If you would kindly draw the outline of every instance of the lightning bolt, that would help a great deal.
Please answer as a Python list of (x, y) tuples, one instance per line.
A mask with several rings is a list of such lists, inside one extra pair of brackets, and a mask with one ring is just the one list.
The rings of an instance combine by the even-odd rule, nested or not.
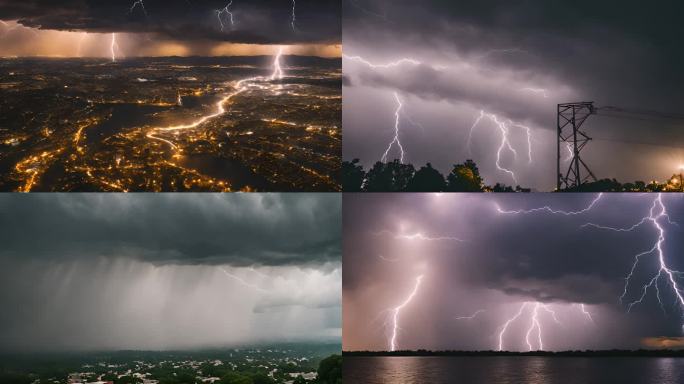
[[(497, 150), (496, 166), (498, 170), (511, 176), (514, 182), (518, 183), (516, 174), (510, 169), (502, 165), (501, 159), (503, 152), (507, 150), (513, 154), (514, 158), (517, 158), (518, 153), (509, 140), (510, 128), (513, 127), (519, 128), (525, 131), (527, 143), (527, 152), (528, 164), (532, 164), (533, 160), (532, 141), (532, 129), (524, 124), (510, 120), (502, 120), (495, 114), (486, 112), (482, 109), (479, 115), (474, 122), (470, 129), (467, 144), (468, 152), (472, 154), (472, 137), (475, 129), (485, 117), (492, 121), (498, 128), (501, 135), (501, 143)], [(397, 60), (381, 64), (374, 63), (360, 56), (354, 56), (343, 54), (344, 59), (357, 62), (363, 64), (372, 69), (388, 69), (408, 65), (418, 66), (423, 64), (422, 62), (408, 57), (401, 58)], [(381, 161), (386, 162), (389, 150), (396, 141), (400, 148), (402, 157), (401, 161), (403, 164), (403, 149), (398, 137), (398, 121), (395, 125), (395, 135), (394, 139), (390, 144)], [(395, 92), (395, 97), (399, 106), (397, 110), (401, 111), (402, 105)], [(518, 52), (518, 49), (510, 50), (496, 50), (503, 52)], [(447, 68), (443, 66), (431, 66), (437, 70)]]
[(396, 307), (391, 310), (392, 318), (393, 328), (389, 344), (390, 348), (392, 352), (396, 350), (396, 341), (399, 327), (398, 325), (399, 315), (402, 309), (406, 307), (413, 299), (416, 295), (420, 286), (424, 276), (421, 275), (416, 278), (416, 281), (413, 289), (407, 298), (400, 305)]
[[(582, 227), (592, 227), (598, 229), (619, 232), (632, 232), (646, 224), (650, 223), (656, 231), (658, 235), (651, 248), (645, 251), (635, 255), (633, 263), (629, 272), (625, 278), (625, 283), (623, 293), (618, 300), (621, 304), (628, 294), (632, 279), (643, 256), (655, 255), (657, 260), (658, 270), (647, 283), (640, 288), (641, 294), (626, 306), (629, 313), (633, 307), (643, 302), (650, 288), (653, 288), (656, 292), (656, 298), (664, 312), (665, 311), (661, 296), (661, 292), (659, 286), (659, 282), (664, 279), (666, 284), (671, 290), (681, 310), (684, 310), (684, 292), (680, 286), (680, 281), (684, 273), (673, 269), (669, 266), (663, 249), (663, 245), (666, 240), (666, 232), (665, 228), (666, 224), (673, 225), (678, 225), (671, 220), (666, 207), (662, 199), (662, 195), (660, 192), (654, 199), (647, 216), (645, 216), (639, 221), (631, 226), (622, 228), (605, 226), (592, 223), (586, 223)], [(682, 328), (684, 332), (684, 322)]]
[(456, 320), (472, 320), (476, 318), (479, 314), (486, 312), (485, 310), (478, 310), (469, 316), (460, 316), (453, 318)]
[(231, 0), (225, 7), (221, 9), (215, 10), (221, 29), (222, 33), (223, 32), (225, 27), (224, 22), (224, 13), (228, 18), (230, 22), (231, 26), (234, 26), (234, 16), (232, 12), (231, 12), (229, 8), (230, 8), (233, 2), (233, 0)]
[(112, 33), (111, 44), (110, 48), (111, 54), (111, 59), (113, 63), (117, 62), (116, 51), (120, 49), (118, 45), (116, 37), (117, 37), (116, 33)]
[(496, 207), (499, 213), (506, 214), (513, 214), (517, 215), (522, 214), (530, 214), (540, 212), (545, 212), (553, 214), (558, 214), (568, 216), (573, 216), (582, 214), (587, 212), (593, 209), (598, 202), (602, 199), (604, 193), (600, 193), (593, 199), (587, 207), (577, 211), (570, 211), (558, 210), (554, 209), (549, 206), (545, 206), (528, 210), (503, 210), (497, 203)]
[(407, 64), (416, 65), (420, 65), (420, 62), (411, 58), (404, 58), (391, 62), (383, 64), (375, 64), (367, 60), (360, 56), (351, 56), (343, 54), (343, 58), (349, 60), (356, 61), (366, 65), (367, 66), (374, 69), (387, 69)]
[(526, 88), (521, 88), (521, 91), (530, 92), (537, 94), (539, 94), (544, 98), (548, 98), (548, 94), (546, 89), (540, 88), (524, 87)]
[(292, 30), (296, 32), (296, 0), (292, 0), (292, 5), (291, 22), (291, 26)]
[(140, 6), (140, 7), (145, 15), (146, 16), (148, 15), (143, 0), (136, 0), (132, 5), (129, 10), (129, 14), (133, 13), (136, 7)]
[[(537, 349), (535, 350), (543, 350), (544, 346), (542, 332), (543, 332), (539, 314), (540, 310), (545, 311), (555, 323), (562, 325), (555, 312), (546, 304), (539, 302), (524, 302), (514, 316), (510, 318), (504, 323), (498, 336), (499, 341), (498, 350), (503, 351), (503, 340), (510, 324), (514, 322), (521, 317), (528, 306), (532, 306), (530, 313), (530, 322), (525, 335), (525, 341), (530, 352), (533, 351), (536, 345)], [(536, 344), (529, 340), (536, 334)]]
[(577, 304), (580, 309), (581, 313), (591, 322), (594, 323), (594, 320), (590, 312), (587, 311), (585, 307), (585, 304), (581, 303), (582, 304)]
[(238, 276), (231, 273), (226, 270), (225, 268), (221, 267), (220, 269), (222, 270), (225, 275), (232, 279), (236, 281), (240, 284), (251, 289), (261, 292), (267, 292), (267, 291), (253, 284), (249, 283), (243, 279)]
[(514, 182), (517, 183), (517, 178), (515, 174), (512, 170), (505, 167), (501, 164), (501, 158), (505, 150), (510, 151), (516, 159), (518, 152), (513, 147), (509, 139), (510, 127), (517, 127), (525, 130), (527, 141), (527, 151), (528, 163), (531, 164), (533, 160), (532, 151), (532, 132), (530, 127), (510, 120), (502, 120), (495, 114), (486, 112), (482, 109), (470, 129), (467, 144), (468, 151), (472, 154), (471, 146), (473, 133), (485, 117), (497, 126), (501, 135), (501, 142), (497, 151), (496, 162), (497, 169), (510, 175)]
[(274, 71), (270, 78), (270, 80), (277, 80), (275, 79), (281, 80), (284, 76), (282, 68), (280, 62), (283, 52), (283, 47), (281, 46), (276, 56), (273, 65)]
[(508, 329), (511, 323), (512, 323), (522, 316), (524, 310), (528, 304), (529, 303), (525, 302), (521, 306), (516, 314), (512, 317), (507, 320), (502, 327), (500, 332), (499, 335), (499, 341), (498, 350), (501, 351), (503, 350), (503, 340), (504, 336)]
[(463, 242), (465, 241), (457, 237), (441, 236), (434, 237), (432, 236), (428, 236), (421, 233), (420, 232), (412, 234), (396, 234), (390, 231), (384, 230), (379, 232), (375, 233), (376, 236), (384, 235), (388, 235), (392, 237), (397, 240), (426, 241), (452, 241)]
[(387, 158), (392, 147), (396, 143), (399, 149), (400, 153), (400, 162), (403, 163), (405, 154), (404, 149), (399, 138), (400, 116), (401, 110), (402, 112), (403, 105), (397, 93), (395, 91), (394, 96), (397, 103), (397, 108), (395, 111), (395, 127), (394, 125), (395, 134), (392, 141), (389, 144), (384, 154), (381, 159), (382, 163), (387, 163)]

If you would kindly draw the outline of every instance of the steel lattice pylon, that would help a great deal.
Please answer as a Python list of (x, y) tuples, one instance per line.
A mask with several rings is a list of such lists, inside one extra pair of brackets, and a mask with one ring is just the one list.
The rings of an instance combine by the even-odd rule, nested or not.
[[(557, 125), (558, 129), (557, 152), (557, 190), (578, 188), (583, 184), (590, 180), (596, 181), (596, 177), (581, 158), (580, 153), (585, 146), (592, 140), (587, 134), (580, 130), (581, 127), (588, 117), (596, 112), (593, 102), (581, 102), (577, 103), (558, 104)], [(572, 151), (572, 159), (566, 172), (561, 172), (561, 147), (565, 145)]]

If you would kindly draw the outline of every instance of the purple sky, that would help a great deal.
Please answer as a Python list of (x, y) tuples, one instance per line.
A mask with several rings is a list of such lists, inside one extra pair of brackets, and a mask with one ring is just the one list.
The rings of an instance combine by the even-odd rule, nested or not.
[[(595, 101), (597, 106), (613, 106), (680, 113), (684, 95), (681, 89), (683, 57), (676, 38), (682, 35), (682, 25), (673, 18), (681, 12), (681, 2), (665, 1), (655, 8), (628, 2), (619, 7), (591, 2), (528, 1), (521, 4), (501, 1), (483, 3), (479, 1), (423, 1), (345, 0), (343, 4), (344, 98), (344, 159), (360, 158), (366, 167), (380, 160), (394, 136), (398, 95), (403, 105), (400, 113), (399, 136), (405, 152), (405, 160), (419, 167), (429, 161), (443, 173), (449, 173), (452, 165), (472, 158), (477, 162), (488, 184), (517, 184), (545, 191), (555, 188), (556, 162), (556, 104), (577, 101)], [(585, 127), (594, 140), (582, 155), (599, 178), (617, 178), (622, 181), (666, 179), (684, 163), (682, 120), (627, 120), (598, 115), (590, 118)], [(387, 159), (400, 158), (400, 151), (395, 143)], [(497, 123), (506, 123), (508, 143), (503, 143), (502, 129)], [(471, 127), (483, 110), (486, 116), (471, 133)]]
[[(678, 195), (604, 195), (582, 194), (559, 195), (401, 194), (346, 194), (344, 200), (343, 312), (343, 344), (345, 350), (388, 350), (394, 327), (392, 310), (399, 306), (396, 349), (432, 349), (481, 350), (498, 349), (500, 334), (506, 321), (522, 311), (501, 337), (502, 349), (525, 350), (538, 348), (539, 329), (533, 321), (536, 307), (544, 350), (634, 348), (642, 347), (646, 338), (669, 336), (676, 345), (682, 345), (682, 309), (664, 271), (656, 281), (664, 307), (659, 306), (654, 285), (648, 289), (641, 304), (633, 306), (628, 314), (629, 303), (639, 299), (644, 285), (657, 275), (660, 266), (657, 251), (641, 256), (621, 304), (619, 300), (636, 254), (650, 250), (658, 243), (659, 233), (656, 223), (664, 229), (663, 256), (668, 270), (684, 269), (684, 264), (679, 256), (684, 245), (681, 226), (669, 223), (663, 207), (673, 222), (683, 220), (684, 201)], [(585, 224), (617, 228), (630, 227), (641, 222), (632, 232), (622, 232)], [(423, 278), (411, 302), (401, 307), (415, 288), (419, 275)], [(536, 209), (546, 206), (550, 208), (527, 213), (499, 212)], [(652, 216), (656, 221), (641, 220)], [(680, 284), (679, 274), (673, 277)]]

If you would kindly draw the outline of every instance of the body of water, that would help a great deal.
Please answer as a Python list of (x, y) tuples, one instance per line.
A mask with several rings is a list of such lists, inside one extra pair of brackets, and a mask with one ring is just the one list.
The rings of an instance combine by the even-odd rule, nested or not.
[(344, 383), (353, 384), (361, 383), (376, 384), (423, 384), (518, 384), (522, 383), (547, 384), (671, 384), (684, 383), (684, 359), (680, 358), (575, 357), (377, 357), (354, 357), (344, 356), (343, 375)]

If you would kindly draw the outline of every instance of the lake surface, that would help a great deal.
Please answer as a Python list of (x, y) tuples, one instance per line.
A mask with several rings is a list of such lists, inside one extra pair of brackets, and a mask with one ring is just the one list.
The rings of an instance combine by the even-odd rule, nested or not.
[(646, 358), (604, 357), (585, 358), (581, 357), (396, 357), (353, 357), (345, 356), (343, 366), (343, 379), (345, 384), (365, 383), (374, 384), (413, 384), (418, 383), (443, 384), (516, 384), (520, 383), (549, 384), (675, 384), (684, 383), (684, 358)]

